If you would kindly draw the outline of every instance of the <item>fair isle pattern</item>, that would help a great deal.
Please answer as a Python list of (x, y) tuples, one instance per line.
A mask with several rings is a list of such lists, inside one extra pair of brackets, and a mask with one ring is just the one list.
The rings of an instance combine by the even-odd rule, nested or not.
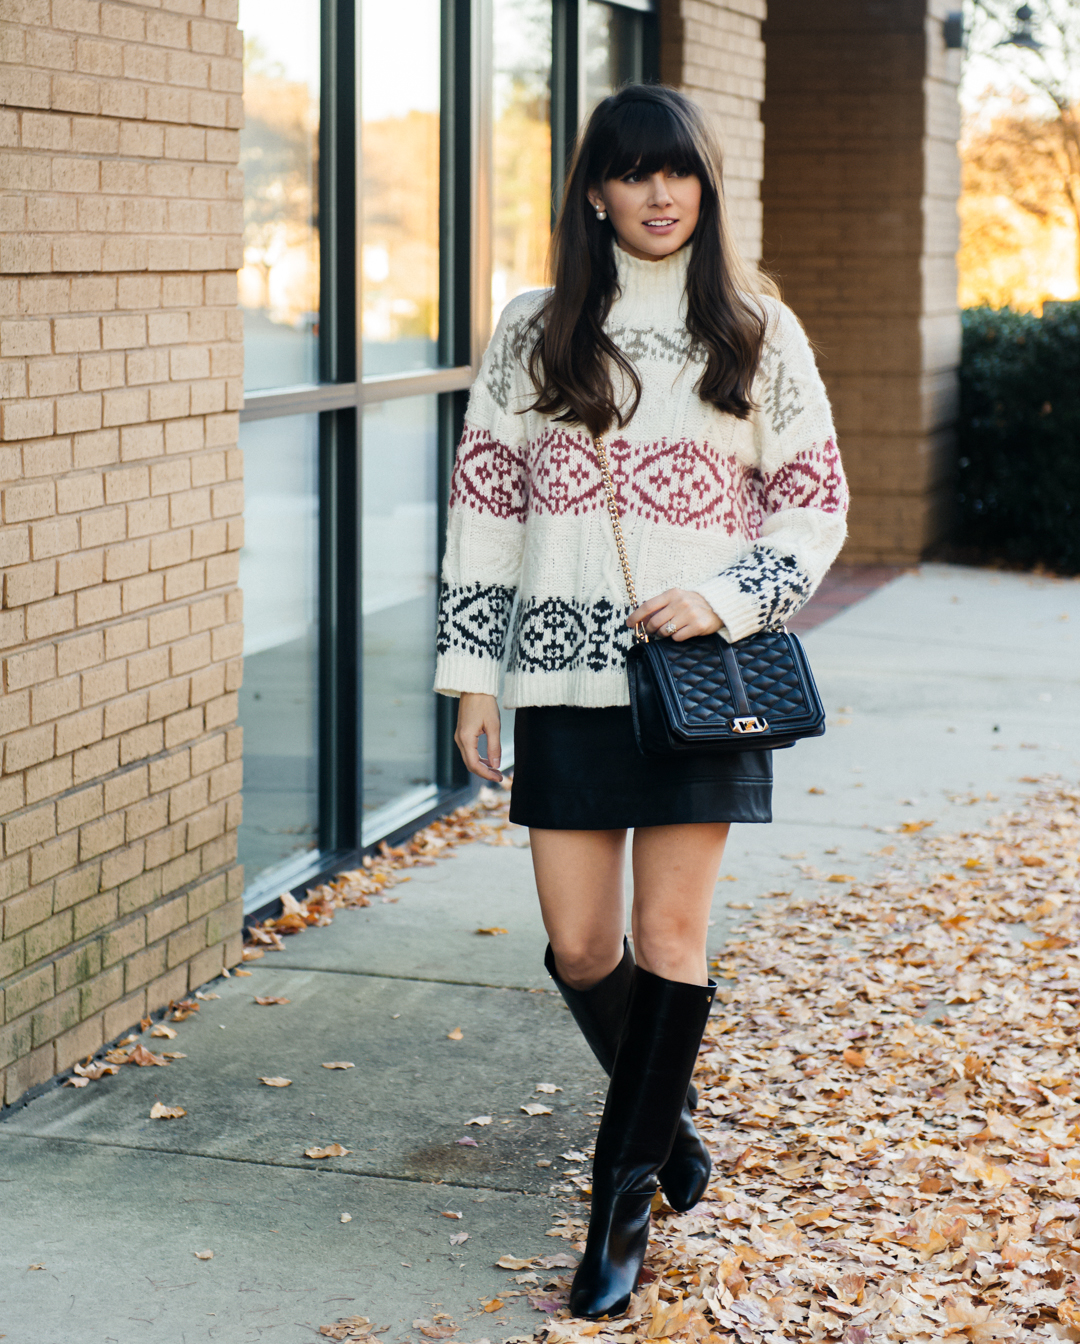
[(441, 583), (436, 638), (436, 651), (439, 656), (456, 653), (498, 661), (501, 657), (514, 597), (514, 589), (505, 586), (474, 583), (458, 586)]
[(618, 605), (606, 598), (590, 604), (560, 597), (534, 598), (521, 603), (515, 616), (508, 670), (512, 672), (570, 672), (585, 668), (594, 673), (622, 669), (633, 635), (625, 622), (631, 608), (626, 604)]
[[(744, 421), (718, 411), (694, 392), (705, 366), (685, 327), (684, 304), (687, 250), (659, 263), (644, 262), (616, 253), (620, 287), (606, 329), (641, 375), (641, 398), (630, 424), (607, 435), (609, 459), (635, 580), (642, 600), (674, 587), (698, 591), (722, 619), (732, 641), (786, 621), (812, 593), (843, 544), (848, 497), (828, 402), (807, 338), (790, 310), (767, 298), (768, 333), (751, 393), (757, 409)], [(626, 704), (627, 599), (617, 558), (595, 446), (588, 433), (531, 411), (535, 395), (527, 370), (529, 323), (545, 296), (538, 291), (515, 298), (504, 311), (473, 388), (453, 475), (440, 607), (436, 690), (499, 693), (508, 707), (532, 704), (601, 705)]]
[(466, 427), (458, 448), (450, 489), (450, 509), (463, 506), (475, 509), (494, 518), (524, 521), (526, 510), (526, 476), (520, 454), (514, 449), (492, 438), (487, 432)]

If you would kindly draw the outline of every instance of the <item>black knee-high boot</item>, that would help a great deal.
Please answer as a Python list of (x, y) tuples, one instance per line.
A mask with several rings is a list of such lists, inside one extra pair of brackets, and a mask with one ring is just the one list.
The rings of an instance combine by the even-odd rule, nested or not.
[[(558, 977), (553, 951), (549, 945), (545, 954), (545, 965), (587, 1042), (605, 1072), (611, 1074), (620, 1037), (635, 964), (628, 942), (624, 939), (623, 959), (607, 977), (585, 991), (574, 990)], [(687, 1091), (686, 1103), (682, 1108), (670, 1156), (659, 1173), (659, 1182), (669, 1205), (677, 1212), (688, 1211), (704, 1196), (711, 1174), (711, 1161), (707, 1148), (695, 1130), (691, 1113), (698, 1103), (696, 1090), (691, 1083)]]
[(573, 1315), (592, 1319), (626, 1310), (647, 1251), (651, 1202), (656, 1189), (658, 1172), (667, 1161), (716, 987), (668, 981), (635, 966), (629, 1000), (596, 1145), (593, 1173), (591, 1214), (585, 1253), (574, 1277), (569, 1303)]

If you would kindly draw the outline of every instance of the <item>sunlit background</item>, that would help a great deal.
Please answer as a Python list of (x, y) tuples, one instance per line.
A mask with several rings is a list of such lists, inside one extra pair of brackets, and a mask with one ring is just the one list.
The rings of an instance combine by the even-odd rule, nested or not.
[(967, 6), (968, 50), (961, 87), (964, 122), (960, 148), (963, 174), (960, 204), (959, 298), (962, 307), (986, 305), (1039, 313), (1046, 301), (1080, 299), (1080, 4), (1075, 0), (1047, 0), (1022, 8), (989, 0)]

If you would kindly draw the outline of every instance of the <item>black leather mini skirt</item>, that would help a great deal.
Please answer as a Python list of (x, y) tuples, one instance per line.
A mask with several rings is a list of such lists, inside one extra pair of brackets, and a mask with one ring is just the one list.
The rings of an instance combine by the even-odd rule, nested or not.
[(509, 819), (516, 824), (545, 829), (614, 829), (707, 822), (771, 822), (772, 752), (767, 750), (724, 753), (689, 753), (668, 757), (643, 756), (636, 745), (629, 706), (594, 708), (556, 706), (518, 708), (515, 713), (513, 781)]

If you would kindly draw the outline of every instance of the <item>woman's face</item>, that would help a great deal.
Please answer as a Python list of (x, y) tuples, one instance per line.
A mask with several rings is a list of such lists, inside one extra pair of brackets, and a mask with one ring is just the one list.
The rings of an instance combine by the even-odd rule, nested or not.
[(619, 243), (625, 252), (640, 259), (656, 261), (677, 251), (691, 238), (698, 221), (701, 198), (701, 183), (697, 174), (667, 168), (647, 175), (634, 168), (621, 177), (606, 179), (601, 187), (589, 189), (589, 200), (595, 209), (607, 211)]

